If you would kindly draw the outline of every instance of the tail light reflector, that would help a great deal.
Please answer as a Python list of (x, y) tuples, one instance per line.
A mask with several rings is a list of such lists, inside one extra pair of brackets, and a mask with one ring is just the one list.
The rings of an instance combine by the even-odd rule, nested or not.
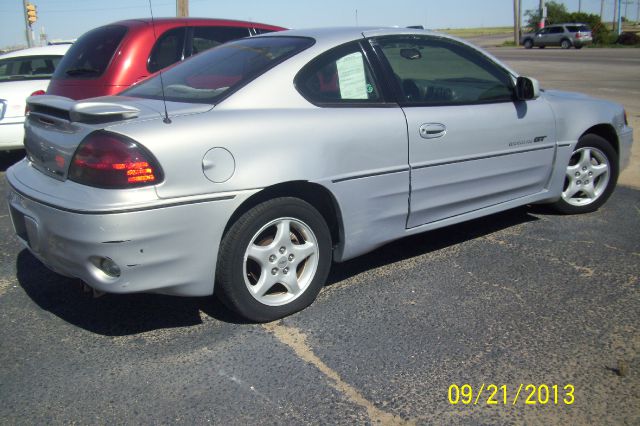
[(579, 32), (577, 32), (575, 37), (576, 39), (580, 39), (582, 36), (583, 35)]
[[(43, 90), (38, 90), (31, 93), (30, 97), (31, 96), (37, 96), (44, 95), (47, 93)], [(28, 105), (25, 108), (25, 117), (30, 111)]]
[(124, 136), (104, 131), (98, 131), (87, 136), (77, 149), (72, 159), (68, 174), (69, 179), (78, 183), (96, 187), (118, 189), (144, 186), (160, 183), (163, 179), (163, 173), (154, 157), (143, 147), (134, 141)]

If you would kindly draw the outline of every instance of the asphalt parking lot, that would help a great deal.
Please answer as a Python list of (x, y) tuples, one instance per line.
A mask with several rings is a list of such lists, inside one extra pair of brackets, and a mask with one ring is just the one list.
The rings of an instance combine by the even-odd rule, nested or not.
[[(540, 80), (545, 87), (579, 91), (624, 103), (635, 131), (634, 159), (609, 202), (595, 214), (560, 217), (539, 206), (525, 207), (395, 242), (347, 263), (334, 265), (327, 285), (311, 308), (280, 321), (266, 325), (246, 324), (211, 298), (184, 299), (152, 295), (105, 296), (94, 299), (78, 282), (53, 274), (20, 247), (14, 236), (5, 202), (0, 204), (0, 419), (7, 424), (75, 423), (290, 424), (509, 424), (513, 423), (640, 424), (640, 157), (640, 49), (531, 50), (502, 48), (490, 50), (517, 70)], [(469, 403), (449, 403), (449, 387), (469, 384), (475, 392)], [(533, 390), (528, 385), (536, 386), (534, 401), (544, 400), (543, 384), (558, 391), (557, 405), (552, 395), (546, 404), (526, 404)], [(0, 161), (0, 194), (7, 194), (3, 170), (19, 156), (2, 154)], [(499, 388), (488, 405), (491, 383)], [(514, 403), (521, 384), (523, 395)]]

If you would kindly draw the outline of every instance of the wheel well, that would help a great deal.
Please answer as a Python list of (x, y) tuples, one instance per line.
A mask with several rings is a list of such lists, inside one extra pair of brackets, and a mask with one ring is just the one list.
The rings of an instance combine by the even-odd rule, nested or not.
[(609, 124), (600, 124), (590, 128), (582, 134), (584, 135), (589, 134), (594, 134), (599, 136), (603, 138), (609, 142), (619, 156), (619, 143), (617, 134), (614, 128)]
[(332, 243), (334, 247), (341, 241), (343, 233), (341, 214), (337, 202), (331, 192), (323, 186), (305, 181), (292, 181), (278, 184), (265, 188), (252, 196), (241, 204), (231, 216), (224, 230), (224, 236), (231, 226), (245, 213), (257, 205), (263, 202), (274, 198), (283, 197), (293, 197), (301, 199), (312, 205), (324, 218), (329, 228), (331, 235)]

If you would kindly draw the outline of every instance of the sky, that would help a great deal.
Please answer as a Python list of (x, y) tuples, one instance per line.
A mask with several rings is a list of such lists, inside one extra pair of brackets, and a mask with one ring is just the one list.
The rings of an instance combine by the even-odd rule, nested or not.
[[(324, 0), (320, 1), (262, 0), (237, 0), (227, 1), (205, 0), (189, 0), (189, 16), (248, 20), (295, 28), (354, 25), (367, 26), (373, 25), (390, 26), (422, 25), (426, 28), (436, 29), (505, 26), (513, 25), (513, 0)], [(95, 27), (124, 19), (150, 17), (149, 0), (30, 0), (38, 9), (38, 20), (33, 26), (37, 39), (43, 28), (49, 39), (72, 39)], [(23, 9), (23, 0), (0, 0), (0, 48), (26, 44)], [(584, 12), (600, 14), (600, 0), (563, 0), (569, 11), (577, 11), (580, 2)], [(175, 0), (151, 0), (155, 18), (175, 16)], [(605, 0), (605, 20), (612, 20), (614, 0)], [(540, 0), (522, 0), (522, 11), (536, 8)], [(628, 15), (633, 21), (636, 17), (637, 0), (629, 0)]]

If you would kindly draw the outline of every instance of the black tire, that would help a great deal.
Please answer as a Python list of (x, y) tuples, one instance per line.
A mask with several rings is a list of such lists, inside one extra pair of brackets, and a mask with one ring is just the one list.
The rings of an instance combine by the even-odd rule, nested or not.
[(534, 43), (533, 42), (531, 39), (526, 39), (525, 41), (524, 39), (523, 45), (525, 49), (530, 49), (532, 48)]
[(571, 47), (571, 43), (570, 40), (566, 39), (563, 39), (560, 45), (562, 49), (569, 49)]
[[(579, 198), (568, 197), (574, 202), (572, 203), (568, 202), (563, 196), (557, 201), (551, 205), (554, 209), (561, 213), (568, 214), (579, 214), (593, 212), (600, 208), (609, 198), (616, 186), (619, 171), (618, 160), (618, 156), (610, 143), (600, 136), (593, 134), (588, 134), (581, 137), (574, 150), (567, 168), (575, 165), (581, 154), (581, 151), (586, 148), (591, 148), (595, 156), (603, 156), (608, 164), (608, 181), (600, 181), (600, 179), (604, 179), (604, 175), (599, 176), (591, 182), (592, 186), (597, 187), (601, 184), (602, 190), (592, 201), (582, 205), (574, 205)], [(565, 181), (563, 187), (563, 195), (570, 185), (569, 177), (565, 177)], [(588, 175), (584, 175), (585, 179), (589, 179)]]
[[(231, 309), (247, 319), (258, 322), (268, 322), (287, 316), (303, 309), (314, 301), (325, 282), (331, 266), (332, 254), (332, 243), (329, 229), (323, 217), (312, 205), (298, 198), (282, 197), (263, 202), (245, 213), (231, 226), (220, 244), (216, 274), (216, 295)], [(275, 306), (263, 303), (249, 291), (249, 285), (246, 280), (250, 280), (250, 274), (245, 278), (245, 269), (249, 270), (249, 260), (245, 266), (245, 254), (259, 231), (271, 223), (282, 219), (287, 220), (292, 219), (310, 229), (317, 244), (317, 262), (308, 279), (310, 283), (291, 301)], [(283, 289), (286, 297), (290, 292), (282, 284), (275, 284)], [(281, 259), (268, 267), (275, 266), (285, 259)], [(283, 268), (279, 273), (288, 273)], [(263, 269), (259, 274), (265, 273)]]

